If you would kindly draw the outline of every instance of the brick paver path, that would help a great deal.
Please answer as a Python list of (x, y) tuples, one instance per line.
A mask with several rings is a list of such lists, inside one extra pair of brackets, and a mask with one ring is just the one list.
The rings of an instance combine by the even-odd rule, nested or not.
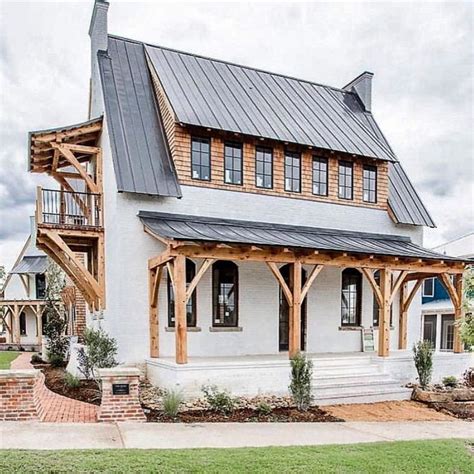
[[(41, 406), (40, 415), (41, 421), (48, 422), (74, 422), (84, 423), (97, 421), (97, 406), (62, 396), (51, 391), (44, 385), (41, 389)], [(33, 368), (30, 362), (32, 353), (25, 353), (20, 354), (11, 364), (11, 369), (29, 369)]]

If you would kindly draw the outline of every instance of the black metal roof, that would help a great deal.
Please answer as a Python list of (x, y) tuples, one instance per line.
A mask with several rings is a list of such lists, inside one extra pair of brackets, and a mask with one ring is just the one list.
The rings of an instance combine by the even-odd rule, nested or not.
[(121, 191), (153, 195), (181, 197), (181, 192), (173, 162), (166, 140), (148, 69), (142, 44), (109, 38), (107, 53), (99, 52), (98, 57), (108, 126), (118, 190)]
[(152, 232), (164, 238), (189, 241), (215, 242), (286, 247), (307, 248), (316, 250), (339, 251), (355, 253), (417, 258), (460, 261), (461, 259), (440, 254), (424, 248), (415, 244), (407, 237), (395, 235), (386, 235), (330, 229), (236, 220), (181, 215), (144, 211), (140, 211), (138, 215), (144, 225)]
[(20, 262), (12, 269), (10, 273), (15, 274), (31, 274), (44, 273), (47, 269), (48, 264), (48, 260), (46, 256), (24, 256)]

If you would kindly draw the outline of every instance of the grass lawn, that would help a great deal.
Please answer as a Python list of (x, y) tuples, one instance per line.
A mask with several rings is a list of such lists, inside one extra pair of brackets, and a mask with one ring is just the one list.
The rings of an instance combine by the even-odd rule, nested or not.
[(0, 370), (3, 369), (8, 369), (10, 368), (10, 364), (20, 353), (21, 352), (9, 351), (0, 351)]
[(474, 469), (473, 443), (461, 440), (434, 440), (427, 441), (392, 442), (351, 445), (339, 445), (308, 447), (288, 447), (221, 449), (159, 450), (82, 450), (46, 451), (6, 450), (0, 451), (0, 472), (152, 472), (245, 473), (330, 472), (345, 473), (349, 472), (366, 473), (473, 473)]

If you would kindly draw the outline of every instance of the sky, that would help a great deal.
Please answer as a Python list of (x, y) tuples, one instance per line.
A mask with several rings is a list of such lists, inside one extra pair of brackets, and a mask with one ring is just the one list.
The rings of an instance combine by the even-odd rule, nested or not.
[[(473, 2), (313, 2), (191, 3), (167, 2), (123, 2), (111, 0), (109, 11), (109, 33), (302, 78), (340, 88), (365, 70), (373, 72), (373, 113), (438, 226), (425, 231), (425, 246), (430, 247), (474, 230), (473, 81)], [(0, 264), (11, 267), (29, 233), (29, 216), (34, 213), (35, 186), (52, 184), (49, 177), (27, 173), (27, 135), (29, 131), (76, 123), (87, 119), (88, 88), (90, 73), (90, 47), (88, 33), (92, 2), (9, 2), (0, 0)]]

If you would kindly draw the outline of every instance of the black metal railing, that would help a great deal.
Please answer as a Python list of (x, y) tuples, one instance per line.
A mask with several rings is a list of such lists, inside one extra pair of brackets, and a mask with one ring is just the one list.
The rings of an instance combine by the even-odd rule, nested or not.
[(76, 227), (101, 227), (101, 195), (96, 193), (76, 192), (72, 192), (60, 190), (41, 189), (38, 198), (38, 217), (42, 220), (38, 223)]

